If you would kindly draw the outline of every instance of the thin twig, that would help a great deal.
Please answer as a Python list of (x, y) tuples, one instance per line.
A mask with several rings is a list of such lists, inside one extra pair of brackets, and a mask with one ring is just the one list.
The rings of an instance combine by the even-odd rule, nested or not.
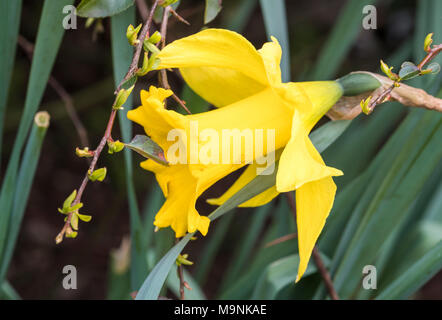
[(143, 21), (146, 21), (148, 19), (149, 13), (148, 7), (146, 4), (145, 0), (136, 0), (136, 4), (141, 17)]
[[(79, 188), (76, 196), (72, 204), (72, 207), (81, 202), (82, 195), (89, 181), (89, 176), (94, 170), (100, 155), (108, 140), (112, 139), (111, 134), (117, 110), (113, 108), (116, 102), (116, 99), (113, 104), (105, 132), (97, 148), (93, 152), (93, 157), (88, 170), (85, 175)], [(148, 35), (154, 12), (159, 0), (156, 0), (138, 38), (139, 41), (136, 47), (132, 62), (126, 75), (119, 85), (115, 93), (118, 93), (123, 83), (134, 75), (138, 69), (138, 64), (144, 40)], [(72, 230), (70, 225), (72, 217), (75, 211), (73, 211), (68, 213), (64, 226), (56, 238), (56, 243), (61, 243), (66, 232), (70, 233)]]
[[(64, 103), (67, 112), (76, 130), (80, 140), (81, 144), (85, 147), (89, 145), (89, 141), (87, 136), (87, 132), (78, 115), (75, 109), (72, 98), (57, 79), (51, 75), (48, 82), (50, 86), (54, 89)], [(21, 48), (25, 51), (29, 59), (32, 61), (32, 58), (34, 50), (34, 45), (20, 34), (18, 37), (18, 43)]]
[(136, 46), (134, 55), (131, 63), (129, 67), (128, 71), (123, 79), (117, 87), (115, 94), (117, 94), (121, 88), (122, 84), (133, 76), (139, 70), (138, 65), (143, 45), (144, 40), (149, 36), (149, 31), (152, 21), (155, 10), (158, 4), (159, 0), (156, 0), (153, 5), (150, 11), (148, 18), (145, 23), (138, 38), (139, 42)]
[(264, 248), (266, 248), (279, 244), (283, 242), (297, 238), (297, 233), (292, 233), (278, 238), (265, 244)]
[[(320, 258), (319, 252), (316, 246), (315, 246), (312, 252), (313, 259), (322, 278), (327, 288), (331, 298), (334, 300), (340, 300), (334, 287), (330, 275), (323, 262), (321, 256)], [(289, 206), (296, 221), (296, 204), (294, 199), (292, 196), (294, 192), (285, 193)]]
[(339, 300), (339, 297), (335, 289), (329, 273), (324, 264), (317, 248), (317, 246), (315, 246), (312, 252), (312, 255), (315, 263), (321, 275), (329, 293), (332, 300)]
[[(163, 49), (166, 43), (167, 29), (169, 13), (174, 10), (169, 6), (167, 6), (164, 10), (162, 20), (160, 32), (161, 34), (161, 49)], [(171, 88), (168, 82), (167, 74), (167, 70), (165, 69), (161, 69), (159, 75), (160, 82), (162, 86), (166, 89), (171, 89)], [(182, 100), (174, 93), (173, 92), (172, 97), (188, 114), (192, 114), (185, 104), (185, 101)]]

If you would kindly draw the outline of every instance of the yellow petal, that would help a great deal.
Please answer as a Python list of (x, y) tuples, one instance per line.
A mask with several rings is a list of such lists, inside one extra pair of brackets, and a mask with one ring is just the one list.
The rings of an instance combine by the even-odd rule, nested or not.
[(282, 52), (281, 48), (276, 38), (272, 36), (271, 38), (272, 42), (268, 42), (264, 44), (262, 48), (258, 50), (264, 62), (267, 74), (268, 79), (271, 85), (277, 85), (281, 83), (281, 73), (280, 64), (281, 60)]
[(180, 71), (184, 79), (191, 89), (204, 99), (216, 107), (222, 107), (246, 98), (257, 93), (265, 88), (265, 85), (260, 83), (240, 72), (233, 69), (214, 67), (197, 67), (193, 68), (181, 68)]
[(299, 281), (306, 269), (313, 249), (318, 238), (324, 226), (326, 220), (333, 205), (336, 190), (336, 186), (331, 176), (323, 179), (307, 183), (298, 189), (296, 191), (297, 222), (298, 238), (298, 242), (300, 261), (298, 269), (297, 281)]
[(212, 67), (232, 69), (237, 71), (250, 78), (264, 85), (267, 85), (266, 73), (262, 59), (252, 44), (238, 33), (223, 29), (206, 29), (195, 34), (172, 42), (165, 47), (157, 56), (160, 60), (159, 68), (178, 68), (201, 67)]

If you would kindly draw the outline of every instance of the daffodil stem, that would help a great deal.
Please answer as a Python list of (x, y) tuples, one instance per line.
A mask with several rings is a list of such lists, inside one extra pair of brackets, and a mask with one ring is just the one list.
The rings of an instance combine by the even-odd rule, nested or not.
[[(315, 245), (312, 252), (313, 259), (318, 270), (323, 280), (331, 298), (331, 299), (335, 300), (339, 300), (339, 297), (335, 289), (330, 275), (323, 262), (318, 249)], [(294, 191), (285, 193), (287, 201), (296, 222), (296, 205), (295, 200), (293, 197)]]

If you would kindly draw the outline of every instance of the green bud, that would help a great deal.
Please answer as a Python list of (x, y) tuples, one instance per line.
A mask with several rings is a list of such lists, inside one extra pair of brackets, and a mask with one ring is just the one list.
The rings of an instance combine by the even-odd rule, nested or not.
[(371, 110), (369, 108), (370, 101), (372, 98), (370, 95), (366, 100), (362, 100), (360, 103), (361, 108), (363, 113), (365, 113), (367, 115), (371, 113)]
[(78, 230), (78, 215), (75, 213), (73, 213), (71, 217), (71, 221), (70, 222), (71, 226), (74, 230)]
[(128, 89), (127, 90), (122, 88), (118, 93), (113, 108), (114, 109), (118, 110), (119, 109), (123, 109), (122, 106), (127, 100), (130, 95), (132, 91), (135, 86), (135, 84)]
[(393, 68), (394, 67), (390, 67), (382, 60), (380, 60), (380, 65), (382, 72), (388, 76), (391, 80), (395, 81), (399, 80), (399, 76), (395, 74), (391, 71)]
[(160, 51), (154, 44), (147, 39), (143, 42), (143, 47), (144, 51), (148, 52), (152, 52), (154, 54), (158, 54)]
[(88, 222), (91, 221), (92, 217), (93, 216), (87, 215), (85, 215), (77, 213), (76, 216), (77, 214), (78, 218), (84, 222)]
[(188, 260), (187, 261), (188, 255), (189, 254), (185, 254), (181, 255), (182, 254), (178, 255), (178, 256), (176, 260), (176, 264), (179, 266), (184, 265), (193, 265), (193, 262)]
[[(63, 204), (63, 206), (62, 213), (66, 212), (65, 211), (70, 209), (71, 205), (75, 198), (77, 194), (77, 192), (75, 189), (65, 200)], [(59, 210), (61, 213), (60, 209)]]
[(88, 147), (83, 148), (85, 149), (80, 149), (77, 147), (75, 151), (77, 156), (80, 157), (93, 157), (94, 155), (93, 151), (90, 151)]
[(95, 19), (96, 18), (88, 18), (85, 23), (85, 28), (89, 28), (93, 23)]
[(148, 40), (147, 41), (153, 44), (156, 44), (161, 41), (161, 37), (162, 39), (160, 32), (156, 31), (148, 38)]
[(173, 4), (177, 2), (179, 0), (164, 0), (160, 2), (159, 5), (165, 8), (166, 7)]
[(78, 234), (77, 232), (72, 230), (71, 228), (67, 228), (65, 235), (68, 238), (76, 238)]
[(105, 167), (94, 170), (91, 174), (89, 169), (88, 174), (89, 181), (90, 180), (94, 182), (95, 181), (100, 181), (100, 182), (104, 180), (106, 176), (107, 171), (106, 167)]
[(149, 64), (148, 53), (146, 52), (144, 52), (144, 55), (142, 67), (141, 69), (137, 71), (137, 76), (142, 76), (146, 75), (149, 71), (149, 67), (148, 69)]
[(130, 45), (135, 45), (139, 43), (138, 36), (138, 32), (140, 31), (142, 24), (138, 25), (137, 28), (134, 28), (132, 24), (130, 24), (127, 29), (126, 36)]
[(433, 41), (432, 37), (433, 35), (433, 33), (429, 33), (426, 37), (424, 41), (424, 49), (426, 52), (430, 51), (431, 48), (430, 47)]
[(108, 147), (108, 153), (111, 154), (119, 152), (124, 149), (124, 143), (120, 142), (119, 140), (115, 141), (111, 141), (109, 140), (107, 141)]

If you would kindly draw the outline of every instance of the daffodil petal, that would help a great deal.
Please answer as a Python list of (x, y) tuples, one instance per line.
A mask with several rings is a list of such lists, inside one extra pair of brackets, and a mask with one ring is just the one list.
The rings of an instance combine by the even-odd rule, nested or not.
[(195, 34), (172, 42), (165, 47), (157, 56), (160, 60), (159, 68), (180, 68), (203, 67), (214, 67), (231, 69), (235, 70), (256, 81), (264, 85), (268, 84), (265, 68), (261, 57), (251, 43), (239, 34), (235, 32), (223, 29), (206, 29)]
[(204, 99), (216, 107), (222, 107), (231, 104), (255, 94), (260, 91), (264, 90), (265, 86), (242, 73), (233, 69), (214, 67), (198, 67), (193, 68), (181, 68), (180, 71), (184, 79), (191, 89)]
[(281, 48), (276, 38), (272, 36), (271, 39), (272, 41), (264, 44), (262, 48), (258, 50), (259, 53), (263, 59), (269, 82), (273, 85), (277, 85), (281, 83), (281, 73), (280, 64), (281, 60), (282, 52)]
[(297, 222), (298, 238), (298, 243), (300, 260), (297, 277), (298, 282), (306, 270), (313, 249), (318, 238), (324, 226), (333, 204), (336, 191), (336, 185), (330, 176), (320, 180), (310, 182), (305, 184), (296, 191)]
[(303, 123), (298, 111), (295, 112), (292, 123), (292, 135), (281, 156), (276, 181), (277, 191), (282, 192), (286, 192), (297, 189), (309, 182), (322, 179), (331, 176), (338, 176), (344, 174), (340, 170), (326, 166), (320, 155), (313, 145), (308, 136), (308, 132)]

